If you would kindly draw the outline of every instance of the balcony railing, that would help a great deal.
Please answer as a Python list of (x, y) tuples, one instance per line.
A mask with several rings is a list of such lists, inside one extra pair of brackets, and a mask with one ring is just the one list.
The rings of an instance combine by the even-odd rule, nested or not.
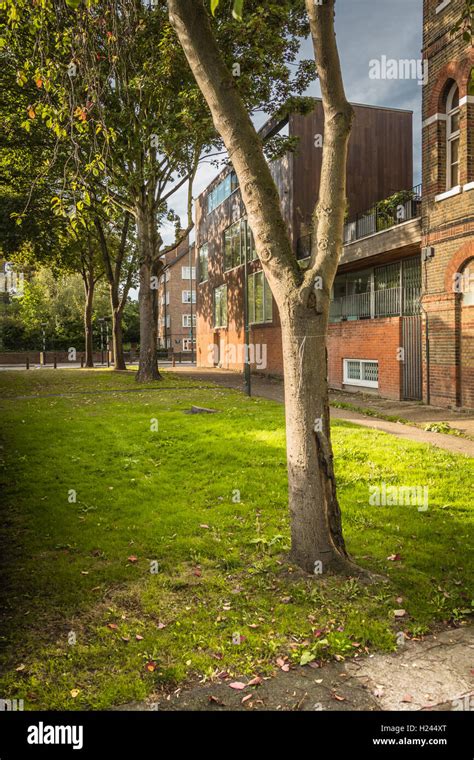
[(388, 229), (412, 219), (418, 218), (421, 214), (422, 186), (417, 184), (411, 191), (402, 192), (392, 196), (394, 202), (390, 203), (391, 199), (378, 203), (371, 209), (361, 214), (357, 215), (355, 219), (345, 225), (344, 230), (344, 245), (384, 230)]
[(397, 287), (344, 296), (333, 300), (330, 305), (330, 321), (335, 322), (347, 320), (354, 320), (398, 316), (412, 316), (420, 313), (420, 302), (421, 290), (417, 287)]

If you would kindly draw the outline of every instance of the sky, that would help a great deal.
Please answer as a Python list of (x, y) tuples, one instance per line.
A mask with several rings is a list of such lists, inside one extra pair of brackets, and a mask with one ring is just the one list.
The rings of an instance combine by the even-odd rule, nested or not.
[[(385, 58), (398, 60), (411, 59), (417, 60), (421, 59), (423, 0), (336, 0), (336, 33), (347, 97), (351, 102), (404, 109), (413, 111), (414, 155), (414, 184), (421, 182), (421, 110), (422, 88), (416, 79), (374, 79), (369, 76), (370, 61)], [(198, 196), (216, 175), (219, 170), (205, 163), (198, 171), (194, 188), (194, 197)], [(186, 226), (186, 190), (177, 193), (173, 200), (173, 208), (181, 217), (183, 226)], [(314, 56), (310, 39), (302, 41), (301, 57), (307, 59)], [(307, 95), (320, 96), (319, 86), (316, 81), (308, 90)], [(165, 232), (166, 243), (172, 242), (173, 230), (171, 226)]]

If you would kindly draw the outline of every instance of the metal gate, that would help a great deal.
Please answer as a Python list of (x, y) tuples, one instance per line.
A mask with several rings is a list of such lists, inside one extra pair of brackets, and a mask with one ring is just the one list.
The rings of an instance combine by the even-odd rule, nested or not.
[(402, 317), (402, 339), (404, 351), (403, 374), (403, 383), (402, 392), (404, 400), (422, 400), (422, 334), (421, 315), (415, 316)]

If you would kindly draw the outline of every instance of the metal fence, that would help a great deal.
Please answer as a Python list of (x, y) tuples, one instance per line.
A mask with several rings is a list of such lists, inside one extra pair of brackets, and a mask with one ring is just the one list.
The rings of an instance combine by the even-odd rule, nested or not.
[(371, 209), (361, 214), (357, 215), (355, 219), (345, 225), (344, 230), (344, 244), (346, 245), (357, 240), (390, 228), (410, 220), (417, 218), (421, 215), (422, 185), (417, 185), (411, 191), (407, 191), (411, 196), (404, 202), (399, 204), (392, 209), (388, 209), (381, 204), (377, 204)]
[(361, 319), (419, 314), (421, 290), (415, 287), (408, 287), (404, 288), (390, 288), (372, 291), (368, 291), (364, 293), (347, 295), (334, 300), (330, 303), (330, 321), (356, 320)]

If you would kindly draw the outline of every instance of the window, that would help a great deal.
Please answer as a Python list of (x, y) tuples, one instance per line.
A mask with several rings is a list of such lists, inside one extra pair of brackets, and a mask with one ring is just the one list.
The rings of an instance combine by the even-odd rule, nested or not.
[(208, 278), (208, 245), (207, 243), (200, 247), (199, 252), (199, 282), (205, 282)]
[(170, 315), (167, 315), (165, 319), (165, 317), (161, 317), (160, 319), (160, 323), (162, 327), (165, 327), (165, 325), (168, 329), (170, 326)]
[(349, 385), (378, 388), (378, 362), (370, 360), (348, 359), (344, 359), (343, 368), (343, 383)]
[(166, 305), (164, 304), (169, 305), (170, 301), (170, 295), (169, 290), (166, 294), (166, 296), (164, 295), (162, 295), (161, 301), (161, 305), (163, 306)]
[(196, 341), (189, 338), (183, 338), (183, 351), (189, 352), (195, 347), (196, 343)]
[[(191, 315), (189, 314), (183, 314), (182, 317), (182, 327), (186, 328), (190, 328), (191, 326)], [(192, 316), (192, 324), (194, 328), (196, 325), (196, 316), (194, 313)]]
[(272, 307), (272, 296), (270, 288), (262, 270), (250, 276), (248, 281), (249, 285), (248, 297), (249, 309), (249, 323), (254, 324), (272, 322), (273, 318)]
[(245, 232), (242, 222), (240, 221), (227, 228), (223, 233), (224, 239), (224, 267), (225, 271), (229, 270), (240, 265), (243, 261), (242, 250), (242, 237)]
[(227, 285), (222, 285), (214, 289), (214, 327), (227, 327)]
[(194, 291), (193, 291), (186, 290), (182, 291), (182, 303), (187, 303), (187, 304), (191, 303), (191, 293), (192, 295), (192, 304), (196, 303), (196, 292)]
[(447, 118), (447, 191), (459, 185), (459, 153), (460, 131), (460, 120), (459, 89), (455, 82), (448, 93), (446, 110)]
[(195, 267), (190, 268), (189, 266), (182, 266), (182, 279), (190, 280), (190, 271), (192, 272), (191, 277), (191, 279), (195, 279), (196, 274), (195, 273)]
[(212, 212), (216, 208), (238, 188), (238, 182), (237, 177), (234, 171), (232, 171), (208, 194), (208, 214)]

